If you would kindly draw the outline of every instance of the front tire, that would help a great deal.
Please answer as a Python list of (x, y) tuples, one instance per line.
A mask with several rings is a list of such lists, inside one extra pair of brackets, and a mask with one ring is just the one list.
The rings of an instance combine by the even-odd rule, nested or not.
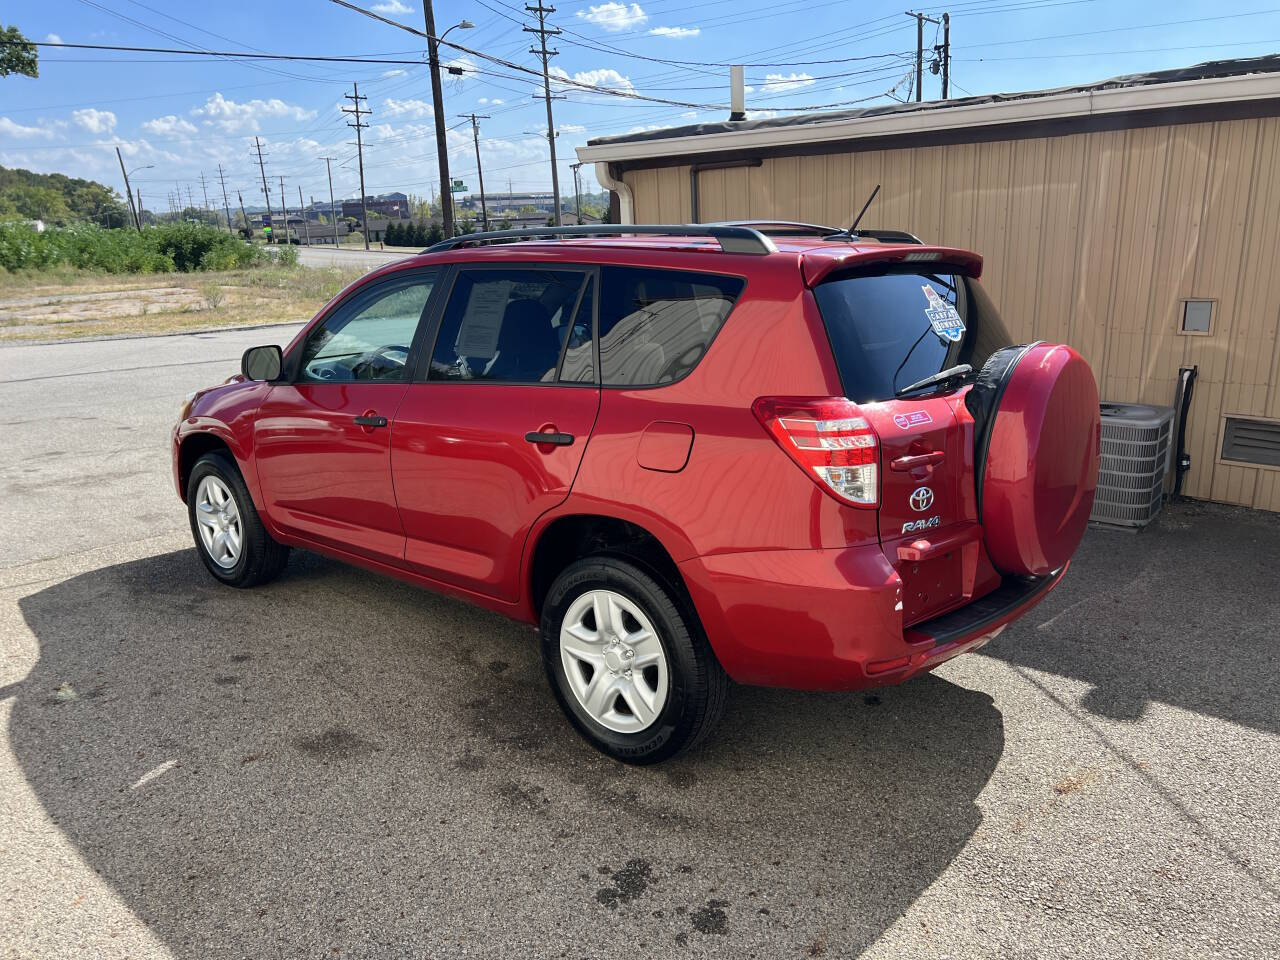
[(197, 551), (206, 568), (219, 581), (230, 586), (245, 588), (263, 584), (277, 577), (287, 564), (289, 548), (275, 541), (265, 529), (237, 466), (226, 454), (211, 451), (201, 457), (193, 467), (187, 485), (187, 501), (191, 528)]
[(548, 592), (541, 617), (541, 643), (545, 669), (558, 702), (575, 728), (596, 748), (622, 762), (641, 765), (661, 762), (695, 746), (714, 729), (723, 712), (729, 681), (706, 641), (695, 616), (670, 588), (627, 560), (612, 556), (596, 556), (573, 563), (558, 576)]

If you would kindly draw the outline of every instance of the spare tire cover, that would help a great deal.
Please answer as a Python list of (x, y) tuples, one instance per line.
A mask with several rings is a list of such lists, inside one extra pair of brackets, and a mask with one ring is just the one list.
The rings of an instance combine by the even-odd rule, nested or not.
[(1042, 576), (1061, 568), (1078, 548), (1088, 524), (1096, 489), (1100, 449), (1100, 409), (1096, 382), (1089, 364), (1071, 347), (1038, 343), (999, 351), (982, 370), (970, 408), (979, 417), (977, 460), (978, 499), (986, 549), (994, 567), (1007, 574)]

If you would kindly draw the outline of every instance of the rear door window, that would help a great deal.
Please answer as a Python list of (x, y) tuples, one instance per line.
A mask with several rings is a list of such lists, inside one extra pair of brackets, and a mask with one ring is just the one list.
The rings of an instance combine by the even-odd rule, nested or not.
[(678, 271), (606, 266), (602, 271), (599, 323), (599, 354), (603, 384), (613, 386), (651, 386), (673, 382), (687, 375), (695, 367), (724, 322), (746, 283), (741, 278)]
[(958, 275), (896, 270), (845, 276), (820, 284), (814, 292), (827, 331), (846, 395), (857, 403), (892, 399), (897, 390), (964, 362), (978, 372), (992, 352), (1012, 342), (995, 308), (977, 281)]
[[(530, 269), (467, 269), (459, 272), (444, 310), (427, 379), (531, 383), (555, 381), (564, 346), (575, 343), (576, 320), (588, 275), (585, 271)], [(581, 368), (575, 368), (573, 380), (582, 375)]]

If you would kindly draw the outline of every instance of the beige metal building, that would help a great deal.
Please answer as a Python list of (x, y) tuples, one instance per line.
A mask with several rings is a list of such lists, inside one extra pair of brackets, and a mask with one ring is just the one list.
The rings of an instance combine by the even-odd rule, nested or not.
[(1172, 405), (1180, 366), (1199, 366), (1185, 444), (1193, 460), (1183, 493), (1280, 512), (1280, 57), (1123, 78), (1079, 88), (842, 113), (706, 124), (590, 141), (578, 159), (595, 163), (597, 179), (613, 192), (615, 223), (673, 223), (747, 219), (781, 219), (847, 226), (877, 183), (883, 187), (862, 225), (907, 230), (925, 240), (974, 249), (985, 256), (984, 280), (1016, 338), (1060, 340), (1076, 346), (1093, 365), (1104, 400)]

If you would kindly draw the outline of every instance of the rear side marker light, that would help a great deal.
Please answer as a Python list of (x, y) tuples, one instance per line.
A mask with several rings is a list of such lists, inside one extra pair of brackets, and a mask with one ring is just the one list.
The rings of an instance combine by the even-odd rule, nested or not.
[(878, 481), (879, 443), (877, 435), (855, 403), (844, 398), (814, 398), (762, 397), (755, 401), (752, 408), (755, 415), (783, 449), (822, 488), (842, 502), (859, 507), (874, 508), (878, 506), (879, 485)]

